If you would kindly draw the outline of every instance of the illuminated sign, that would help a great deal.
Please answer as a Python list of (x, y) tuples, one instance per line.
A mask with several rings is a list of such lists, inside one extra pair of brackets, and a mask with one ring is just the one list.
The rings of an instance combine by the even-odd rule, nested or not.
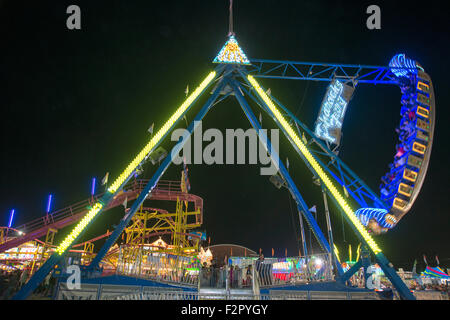
[(316, 122), (315, 133), (318, 137), (334, 144), (339, 145), (343, 120), (348, 103), (353, 93), (354, 89), (353, 87), (346, 85), (337, 80), (333, 80), (328, 89), (320, 110), (318, 118)]
[(239, 64), (250, 65), (250, 62), (238, 43), (234, 36), (230, 36), (228, 40), (214, 60), (213, 63), (222, 63)]

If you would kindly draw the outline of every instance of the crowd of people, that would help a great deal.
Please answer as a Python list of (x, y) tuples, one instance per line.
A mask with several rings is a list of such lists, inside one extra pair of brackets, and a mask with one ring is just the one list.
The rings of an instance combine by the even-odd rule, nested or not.
[(294, 270), (289, 273), (280, 273), (276, 276), (273, 269), (274, 265), (273, 261), (265, 261), (264, 255), (260, 253), (260, 256), (251, 264), (242, 263), (238, 264), (231, 264), (227, 266), (225, 264), (219, 265), (213, 260), (210, 266), (204, 261), (200, 277), (201, 287), (220, 288), (226, 288), (228, 283), (228, 288), (233, 289), (252, 287), (253, 280), (257, 279), (259, 285), (264, 286), (278, 285), (284, 283), (293, 283), (298, 282), (300, 283), (312, 281), (319, 281), (327, 279), (327, 264), (324, 262), (318, 270), (315, 259), (310, 259), (305, 266), (304, 270), (297, 270), (297, 266), (293, 266)]
[(450, 294), (450, 289), (447, 282), (446, 284), (418, 284), (418, 283), (411, 285), (410, 289), (412, 290), (423, 291), (430, 291), (430, 290), (434, 291), (438, 291), (442, 293)]
[[(0, 271), (0, 300), (7, 300), (12, 298), (22, 287), (28, 280), (29, 276), (29, 270), (26, 268), (23, 270), (8, 271), (4, 270)], [(34, 292), (36, 294), (44, 297), (49, 296), (53, 293), (53, 289), (55, 280), (50, 272), (44, 280)]]
[(383, 198), (388, 199), (397, 192), (398, 184), (402, 177), (401, 173), (406, 163), (408, 152), (409, 154), (412, 139), (414, 139), (416, 114), (413, 109), (415, 105), (414, 93), (409, 86), (404, 86), (401, 88), (402, 92), (402, 100), (401, 98), (402, 105), (400, 113), (401, 117), (400, 126), (396, 130), (399, 136), (399, 142), (396, 146), (396, 152), (393, 163), (389, 164), (389, 171), (381, 179), (380, 190)]

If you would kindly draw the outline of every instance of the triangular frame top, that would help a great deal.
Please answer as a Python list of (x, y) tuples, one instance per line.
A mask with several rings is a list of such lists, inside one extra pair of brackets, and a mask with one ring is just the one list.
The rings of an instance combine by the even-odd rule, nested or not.
[(213, 63), (237, 64), (244, 65), (249, 65), (251, 64), (249, 60), (243, 51), (240, 47), (237, 41), (233, 35), (230, 35), (227, 41), (213, 61)]

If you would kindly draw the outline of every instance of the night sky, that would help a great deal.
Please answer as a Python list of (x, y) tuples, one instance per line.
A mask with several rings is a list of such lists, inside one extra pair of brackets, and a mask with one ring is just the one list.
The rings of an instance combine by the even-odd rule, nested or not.
[[(113, 180), (137, 154), (149, 138), (148, 128), (154, 122), (157, 130), (183, 101), (186, 85), (193, 89), (215, 67), (211, 62), (226, 40), (228, 29), (228, 0), (182, 1), (26, 1), (0, 1), (0, 30), (2, 42), (0, 66), (2, 124), (1, 131), (0, 225), (7, 225), (10, 208), (16, 208), (15, 227), (45, 214), (47, 194), (53, 193), (53, 209), (61, 208), (89, 197), (91, 177), (101, 178), (108, 172)], [(386, 256), (396, 266), (411, 270), (414, 259), (418, 259), (418, 270), (425, 268), (421, 254), (426, 254), (432, 266), (437, 253), (443, 267), (450, 267), (449, 163), (448, 128), (450, 94), (446, 79), (449, 72), (449, 14), (441, 7), (441, 1), (427, 1), (417, 8), (406, 1), (373, 2), (357, 1), (301, 1), (235, 0), (234, 32), (242, 48), (250, 58), (377, 65), (386, 65), (395, 54), (403, 52), (420, 63), (431, 76), (436, 93), (437, 121), (430, 166), (421, 192), (412, 209), (393, 230), (376, 239)], [(243, 245), (270, 256), (273, 247), (277, 256), (298, 254), (298, 216), (287, 190), (274, 188), (267, 176), (259, 176), (260, 165), (190, 165), (191, 192), (204, 198), (204, 226), (212, 244), (231, 243)], [(341, 157), (375, 192), (395, 153), (396, 135), (394, 131), (400, 120), (400, 90), (395, 86), (359, 85), (345, 117)], [(312, 129), (326, 88), (325, 83), (264, 79), (259, 82)], [(291, 175), (309, 206), (317, 204), (319, 225), (325, 226), (321, 191), (312, 182), (312, 176), (283, 135), (280, 139), (281, 160), (289, 158)], [(203, 128), (249, 128), (250, 124), (233, 97), (211, 109), (203, 124)], [(359, 242), (332, 205), (331, 216), (336, 244), (344, 253), (349, 243), (355, 249)], [(86, 234), (87, 238), (95, 236), (118, 223), (123, 214), (123, 207), (104, 213)], [(382, 30), (366, 29), (366, 9), (371, 3), (381, 6)], [(81, 30), (68, 30), (66, 9), (72, 3), (81, 7)], [(162, 179), (178, 180), (182, 166), (172, 165)], [(190, 122), (207, 97), (203, 97), (186, 116)], [(263, 114), (263, 127), (274, 128), (273, 121)], [(144, 177), (149, 178), (157, 168), (148, 163)], [(160, 206), (174, 211), (174, 203), (165, 203)], [(167, 150), (174, 143), (167, 141), (163, 145)], [(69, 229), (59, 232), (61, 238)], [(261, 112), (253, 105), (256, 115)]]

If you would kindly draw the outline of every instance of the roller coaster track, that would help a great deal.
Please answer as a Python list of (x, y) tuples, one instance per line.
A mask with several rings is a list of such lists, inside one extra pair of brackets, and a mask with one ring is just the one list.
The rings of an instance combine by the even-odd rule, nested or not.
[[(0, 253), (30, 241), (37, 239), (46, 235), (49, 229), (54, 229), (59, 230), (75, 223), (82, 219), (89, 210), (92, 205), (100, 199), (104, 194), (98, 194), (91, 198), (78, 202), (67, 207), (53, 212), (46, 216), (31, 221), (15, 228), (23, 233), (22, 236), (14, 238), (0, 245)], [(182, 192), (180, 181), (169, 181), (161, 180), (152, 192), (148, 199), (154, 200), (177, 201), (177, 199), (194, 203), (195, 210), (200, 209), (198, 215), (196, 215), (196, 222), (202, 223), (202, 219), (203, 199), (195, 195)], [(148, 179), (137, 179), (129, 182), (123, 189), (124, 191), (118, 194), (109, 204), (105, 210), (111, 209), (121, 205), (125, 199), (130, 200), (136, 199), (147, 183)]]

